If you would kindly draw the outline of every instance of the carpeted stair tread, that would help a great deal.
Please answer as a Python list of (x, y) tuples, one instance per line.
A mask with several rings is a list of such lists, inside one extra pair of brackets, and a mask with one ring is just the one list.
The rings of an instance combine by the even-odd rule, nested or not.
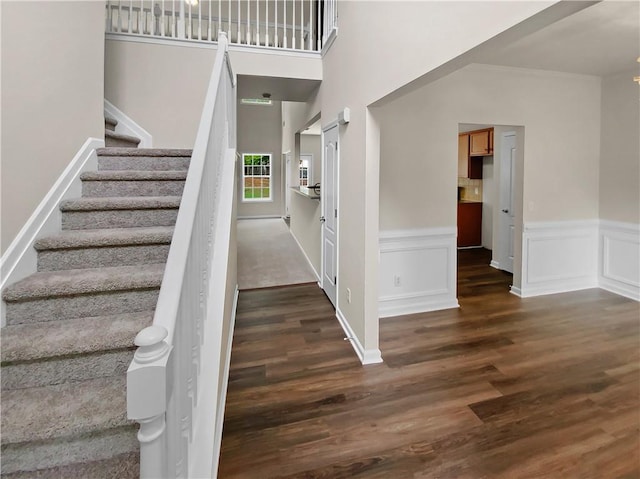
[(39, 441), (61, 438), (124, 426), (131, 423), (126, 417), (126, 375), (88, 380), (77, 383), (67, 383), (51, 386), (3, 391), (2, 396), (2, 445)]
[(48, 236), (37, 240), (34, 244), (35, 249), (39, 251), (61, 249), (67, 249), (131, 245), (164, 244), (170, 244), (175, 229), (171, 226), (161, 226), (157, 227), (137, 228), (110, 228), (90, 230), (67, 230), (55, 235)]
[(159, 288), (163, 275), (165, 264), (143, 265), (97, 268), (65, 270), (35, 273), (7, 287), (3, 293), (3, 299), (7, 302), (14, 302), (57, 297), (73, 296), (85, 294), (119, 291)]
[(108, 479), (139, 479), (139, 452), (135, 451), (116, 455), (110, 458), (101, 460), (82, 462), (32, 471), (23, 471), (1, 475), (4, 479), (52, 479), (75, 478)]
[(135, 144), (139, 144), (141, 140), (138, 138), (133, 136), (117, 133), (114, 131), (106, 129), (105, 132), (105, 139), (109, 139), (123, 141)]
[(1, 339), (1, 355), (3, 366), (9, 363), (38, 360), (56, 357), (92, 353), (103, 351), (133, 348), (133, 339), (138, 332), (151, 324), (153, 319), (153, 311), (143, 311), (98, 317), (69, 319), (31, 324), (10, 325), (5, 327)]
[(98, 156), (136, 157), (137, 156), (149, 157), (153, 156), (158, 157), (192, 157), (192, 149), (174, 149), (152, 148), (137, 148), (115, 147), (111, 147), (109, 148), (98, 148), (96, 151)]
[(160, 197), (86, 197), (62, 201), (60, 207), (60, 211), (90, 211), (113, 210), (159, 209), (174, 209), (180, 206), (181, 196), (162, 196)]
[(88, 181), (120, 181), (171, 180), (185, 180), (187, 176), (187, 170), (153, 171), (143, 170), (139, 171), (135, 170), (124, 170), (120, 171), (114, 170), (103, 170), (99, 171), (93, 171), (82, 173), (80, 176), (81, 180)]
[(118, 121), (110, 117), (106, 116), (104, 117), (105, 123), (105, 128), (109, 130), (114, 131), (118, 123)]

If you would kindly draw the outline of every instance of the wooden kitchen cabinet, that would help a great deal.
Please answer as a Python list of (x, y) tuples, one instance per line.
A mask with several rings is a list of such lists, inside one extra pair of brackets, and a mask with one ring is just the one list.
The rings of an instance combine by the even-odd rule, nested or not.
[(463, 201), (458, 203), (458, 214), (457, 223), (458, 229), (457, 246), (462, 247), (481, 246), (482, 242), (482, 202), (465, 202)]
[(492, 148), (490, 148), (491, 143), (490, 138), (491, 129), (486, 129), (484, 130), (475, 131), (469, 133), (470, 140), (469, 155), (472, 156), (486, 156), (492, 154)]
[(489, 154), (492, 155), (493, 155), (494, 145), (494, 130), (492, 127), (489, 131)]
[(474, 179), (482, 179), (482, 158), (477, 157), (473, 159), (470, 155), (470, 134), (459, 134), (458, 153), (458, 177)]

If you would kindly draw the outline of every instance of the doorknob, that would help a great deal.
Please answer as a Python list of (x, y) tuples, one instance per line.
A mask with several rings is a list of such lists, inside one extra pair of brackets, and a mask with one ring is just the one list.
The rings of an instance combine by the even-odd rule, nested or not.
[(507, 209), (502, 209), (502, 212), (505, 213), (509, 213), (509, 210)]
[(326, 221), (324, 216), (321, 216), (320, 218), (320, 222), (323, 223)]

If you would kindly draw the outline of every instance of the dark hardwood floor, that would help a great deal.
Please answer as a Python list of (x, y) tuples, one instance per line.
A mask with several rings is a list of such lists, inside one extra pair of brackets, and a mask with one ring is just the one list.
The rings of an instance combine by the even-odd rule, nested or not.
[(233, 348), (219, 475), (221, 479), (242, 478), (469, 478), (640, 478), (640, 312), (638, 303), (597, 289), (521, 300), (508, 292), (511, 276), (487, 267), (486, 252), (472, 250), (459, 253), (459, 309), (381, 319), (380, 332), (384, 364), (362, 367), (344, 336), (328, 300), (317, 286), (307, 285), (241, 292)]

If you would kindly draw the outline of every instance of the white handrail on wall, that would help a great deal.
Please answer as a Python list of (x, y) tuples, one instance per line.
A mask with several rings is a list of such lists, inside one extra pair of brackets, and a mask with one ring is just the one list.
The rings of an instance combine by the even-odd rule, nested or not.
[[(229, 44), (319, 52), (328, 41), (332, 32), (337, 30), (337, 0), (212, 0), (206, 3), (183, 0), (106, 0), (106, 33), (163, 38), (175, 38), (203, 42), (218, 42), (217, 32), (226, 32)], [(291, 6), (287, 12), (287, 2)]]
[(187, 177), (152, 326), (141, 331), (134, 341), (138, 347), (127, 374), (127, 403), (128, 417), (140, 423), (138, 438), (140, 442), (140, 478), (212, 477), (216, 470), (219, 453), (221, 424), (223, 417), (226, 361), (233, 328), (234, 307), (237, 290), (235, 259), (235, 225), (233, 215), (235, 197), (236, 97), (235, 78), (229, 61), (227, 36), (222, 32), (218, 37), (218, 48)]

